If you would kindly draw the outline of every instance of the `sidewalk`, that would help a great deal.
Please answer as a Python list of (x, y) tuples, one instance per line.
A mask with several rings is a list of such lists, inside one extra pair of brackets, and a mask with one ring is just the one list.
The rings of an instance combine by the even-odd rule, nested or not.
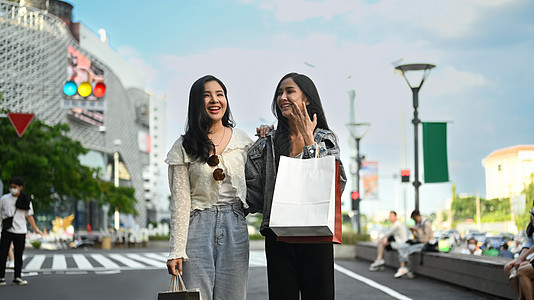
[[(136, 252), (151, 251), (159, 251), (164, 252), (169, 251), (169, 241), (149, 241), (146, 247), (137, 247), (131, 248), (127, 247), (121, 248), (117, 247), (113, 247), (107, 250), (99, 248), (91, 248), (91, 251), (113, 252), (130, 251)], [(356, 245), (336, 245), (334, 247), (334, 259), (355, 259), (356, 255)], [(32, 247), (27, 247), (25, 250), (25, 254), (35, 254), (55, 252), (56, 253), (82, 253), (88, 250), (82, 249), (59, 249), (55, 250), (35, 249)], [(250, 251), (264, 251), (264, 240), (250, 240)]]
[[(340, 244), (342, 245), (334, 244), (334, 259), (356, 259), (356, 245), (346, 245)], [(144, 249), (155, 249), (163, 251), (169, 251), (169, 245), (168, 241), (149, 241), (148, 246)], [(265, 249), (264, 244), (264, 240), (250, 240), (250, 251), (264, 251)], [(127, 249), (133, 249), (131, 248), (124, 248)]]
[[(334, 247), (334, 259), (355, 259), (356, 257), (356, 246), (354, 245), (346, 245), (340, 244), (342, 245), (335, 244)], [(252, 251), (256, 250), (257, 251), (264, 251), (265, 247), (264, 246), (264, 240), (251, 240), (250, 243), (250, 250)]]

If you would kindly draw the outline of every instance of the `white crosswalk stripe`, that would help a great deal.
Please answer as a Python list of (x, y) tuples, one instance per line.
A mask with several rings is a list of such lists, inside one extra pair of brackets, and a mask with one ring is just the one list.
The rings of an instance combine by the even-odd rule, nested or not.
[(65, 256), (60, 254), (58, 255), (54, 255), (53, 257), (52, 270), (64, 270), (67, 268), (67, 264)]
[[(166, 270), (166, 264), (168, 253), (164, 252), (116, 252), (114, 253), (86, 253), (46, 254), (24, 255), (24, 259), (23, 272), (66, 272), (66, 274), (77, 274), (81, 272), (93, 271), (102, 274), (109, 272), (118, 272), (130, 270), (158, 270), (156, 269)], [(266, 267), (264, 251), (251, 251), (250, 256), (250, 267)], [(12, 273), (12, 270), (7, 271)]]
[(101, 254), (93, 254), (90, 256), (94, 259), (104, 267), (104, 269), (120, 269), (120, 266)]
[(115, 260), (120, 262), (131, 268), (137, 268), (135, 269), (142, 268), (146, 265), (144, 265), (142, 264), (125, 256), (122, 255), (124, 254), (110, 254), (109, 256)]
[(32, 258), (31, 259), (27, 265), (23, 268), (25, 272), (32, 271), (36, 271), (40, 270), (42, 265), (46, 258), (46, 256), (44, 255), (38, 254), (40, 255), (36, 255)]
[(266, 261), (265, 252), (263, 251), (252, 251), (250, 252), (249, 265), (251, 267), (265, 267), (266, 265)]
[(165, 268), (166, 266), (165, 262), (158, 261), (150, 258), (141, 256), (142, 255), (135, 253), (131, 253), (133, 254), (127, 254), (127, 256), (138, 261), (140, 261), (146, 264), (150, 265), (154, 267)]
[(95, 268), (93, 266), (85, 256), (81, 254), (73, 254), (73, 256), (72, 256), (77, 265), (79, 269), (86, 270), (91, 270)]
[(145, 256), (155, 259), (159, 261), (161, 261), (166, 262), (167, 260), (168, 255), (165, 253), (154, 253), (150, 252), (152, 253), (144, 253)]

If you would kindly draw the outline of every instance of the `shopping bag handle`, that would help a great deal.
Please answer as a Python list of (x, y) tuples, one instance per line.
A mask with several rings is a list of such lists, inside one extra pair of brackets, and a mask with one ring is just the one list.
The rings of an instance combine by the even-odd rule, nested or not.
[(178, 272), (178, 276), (172, 275), (171, 281), (170, 283), (169, 292), (180, 291), (180, 285), (181, 283), (182, 291), (186, 291), (186, 288), (184, 283), (180, 274)]

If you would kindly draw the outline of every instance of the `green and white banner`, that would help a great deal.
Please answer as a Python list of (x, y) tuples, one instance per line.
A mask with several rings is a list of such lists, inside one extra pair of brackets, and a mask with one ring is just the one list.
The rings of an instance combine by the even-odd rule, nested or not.
[(447, 153), (447, 123), (443, 122), (423, 122), (423, 144), (424, 166), (424, 179), (425, 183), (449, 182)]

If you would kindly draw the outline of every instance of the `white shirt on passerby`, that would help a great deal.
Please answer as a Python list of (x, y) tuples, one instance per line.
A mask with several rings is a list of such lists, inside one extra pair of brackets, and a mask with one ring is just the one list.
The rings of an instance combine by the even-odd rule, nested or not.
[(463, 254), (472, 255), (470, 254), (476, 255), (480, 255), (482, 254), (482, 250), (478, 248), (472, 253), (471, 252), (468, 248), (465, 248), (461, 250), (462, 255)]
[(30, 210), (25, 210), (17, 209), (15, 205), (18, 197), (13, 197), (10, 193), (3, 195), (0, 199), (0, 213), (3, 219), (14, 216), (13, 221), (13, 226), (9, 229), (7, 229), (8, 232), (16, 234), (26, 234), (27, 230), (26, 217), (34, 214), (32, 203), (30, 201)]
[(392, 236), (394, 237), (395, 241), (390, 243), (391, 247), (394, 249), (398, 249), (400, 245), (406, 242), (408, 238), (407, 230), (405, 225), (398, 220), (397, 220), (385, 234), (385, 238), (389, 238), (387, 237)]

